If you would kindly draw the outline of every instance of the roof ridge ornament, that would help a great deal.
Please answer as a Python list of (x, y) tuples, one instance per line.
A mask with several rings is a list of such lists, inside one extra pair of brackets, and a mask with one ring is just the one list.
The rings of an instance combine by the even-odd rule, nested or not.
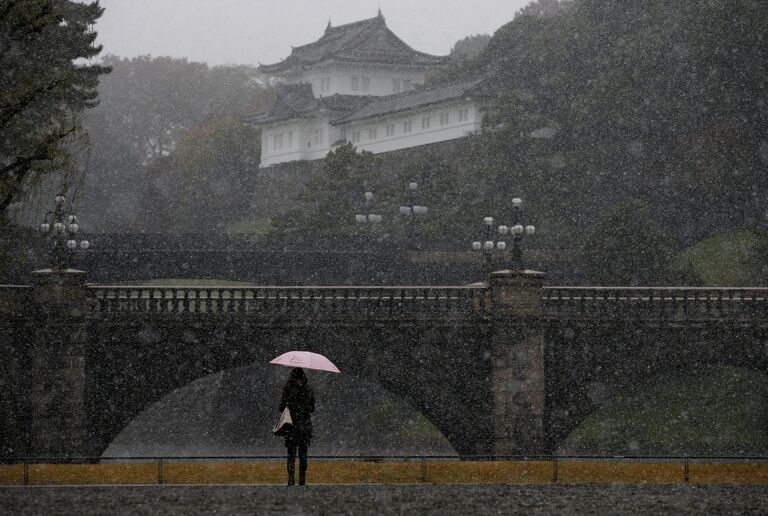
[(330, 17), (329, 17), (327, 26), (325, 30), (326, 34), (332, 27), (331, 21)]

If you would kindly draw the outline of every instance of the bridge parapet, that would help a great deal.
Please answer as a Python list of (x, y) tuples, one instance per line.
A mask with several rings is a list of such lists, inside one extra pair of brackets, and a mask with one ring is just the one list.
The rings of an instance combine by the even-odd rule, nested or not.
[(93, 314), (155, 314), (178, 315), (213, 314), (238, 314), (257, 317), (264, 316), (289, 315), (338, 317), (363, 315), (382, 318), (399, 317), (463, 317), (476, 316), (490, 306), (485, 299), (488, 295), (485, 286), (407, 287), (354, 287), (342, 286), (320, 287), (188, 287), (166, 286), (138, 287), (116, 286), (88, 286), (87, 301)]
[[(309, 314), (333, 316), (364, 314), (386, 317), (395, 316), (484, 316), (493, 310), (493, 300), (489, 290), (483, 283), (469, 286), (356, 287), (352, 286), (302, 287), (266, 286), (262, 287), (111, 286), (93, 285), (87, 286), (86, 301), (92, 314), (127, 313), (170, 314), (211, 314), (234, 313), (260, 315), (291, 314)], [(547, 319), (574, 319), (593, 320), (632, 319), (670, 321), (768, 321), (768, 288), (600, 287), (551, 286), (542, 288), (542, 316)], [(0, 285), (0, 313), (9, 316), (28, 314), (33, 292), (30, 285)]]
[(634, 319), (668, 321), (723, 321), (768, 322), (768, 288), (690, 288), (668, 287), (544, 287), (543, 292), (543, 316), (550, 319), (580, 319), (593, 320)]

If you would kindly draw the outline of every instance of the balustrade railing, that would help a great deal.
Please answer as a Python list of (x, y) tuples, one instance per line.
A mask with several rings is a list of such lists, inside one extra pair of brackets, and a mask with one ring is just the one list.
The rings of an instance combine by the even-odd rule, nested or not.
[(471, 315), (484, 301), (485, 289), (467, 287), (169, 287), (90, 286), (88, 300), (92, 310), (99, 313), (121, 312), (180, 314), (213, 314), (232, 313), (262, 315), (332, 315), (357, 314), (418, 316), (422, 315), (461, 314)]
[[(238, 287), (110, 286), (92, 285), (88, 289), (88, 303), (92, 311), (98, 313), (120, 312), (182, 314), (230, 313), (275, 315), (284, 314), (325, 315), (364, 314), (418, 316), (483, 314), (492, 311), (491, 293), (485, 286), (365, 287)], [(545, 287), (542, 293), (543, 315), (550, 318), (622, 318), (707, 320), (712, 319), (768, 319), (768, 288), (690, 288), (668, 287)], [(0, 314), (24, 313), (31, 300), (32, 287), (0, 284)]]
[(690, 288), (668, 287), (544, 287), (543, 292), (543, 307), (545, 315), (553, 317), (621, 318), (671, 319), (703, 320), (725, 318), (734, 319), (753, 319), (768, 318), (768, 288)]

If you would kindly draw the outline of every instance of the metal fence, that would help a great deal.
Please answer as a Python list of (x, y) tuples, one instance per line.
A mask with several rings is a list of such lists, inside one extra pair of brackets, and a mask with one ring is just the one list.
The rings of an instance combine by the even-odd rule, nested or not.
[[(310, 464), (319, 462), (343, 462), (337, 469), (348, 472), (357, 464), (407, 466), (409, 474), (404, 482), (477, 481), (577, 482), (645, 482), (649, 481), (672, 482), (705, 482), (768, 483), (768, 456), (680, 456), (674, 455), (630, 456), (596, 455), (482, 455), (466, 456), (422, 455), (382, 456), (318, 455), (309, 457)], [(145, 475), (143, 483), (165, 484), (167, 471), (177, 465), (208, 466), (205, 471), (211, 471), (211, 467), (236, 463), (243, 465), (271, 464), (284, 467), (285, 456), (249, 455), (232, 455), (228, 456), (144, 456), (100, 457), (47, 457), (0, 459), (0, 467), (23, 467), (23, 486), (32, 484), (29, 470), (38, 466), (50, 468), (65, 467), (84, 467), (141, 465), (151, 467), (151, 479)], [(257, 475), (251, 479), (258, 482), (265, 480)], [(270, 479), (276, 480), (274, 467)], [(370, 475), (361, 481), (371, 482)], [(446, 477), (446, 467), (450, 474)]]

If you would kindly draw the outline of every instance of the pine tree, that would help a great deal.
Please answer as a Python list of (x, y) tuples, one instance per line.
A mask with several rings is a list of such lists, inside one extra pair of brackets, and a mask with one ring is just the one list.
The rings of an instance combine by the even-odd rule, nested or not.
[(97, 34), (91, 29), (104, 10), (95, 2), (87, 4), (66, 0), (3, 0), (0, 4), (0, 220), (10, 204), (25, 197), (40, 179), (49, 174), (62, 174), (71, 159), (71, 152), (67, 147), (68, 141), (82, 133), (79, 116), (82, 111), (97, 104), (98, 75), (109, 72), (107, 67), (87, 63), (102, 50), (94, 42)]

